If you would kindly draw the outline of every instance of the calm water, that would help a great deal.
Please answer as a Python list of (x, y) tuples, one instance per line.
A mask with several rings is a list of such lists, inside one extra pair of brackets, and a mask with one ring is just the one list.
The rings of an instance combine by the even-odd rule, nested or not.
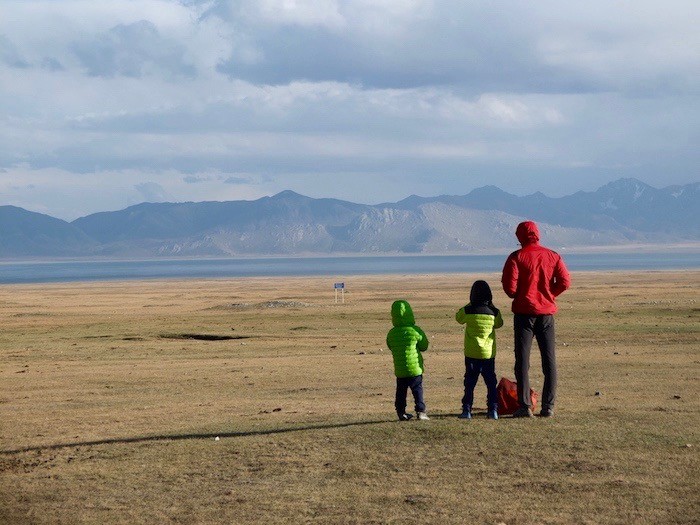
[[(111, 261), (77, 261), (0, 263), (0, 283), (31, 283), (164, 278), (228, 278), (258, 276), (332, 276), (339, 279), (350, 275), (373, 274), (405, 274), (483, 272), (500, 272), (505, 259), (505, 255), (471, 255), (467, 256), (417, 256), (371, 257), (226, 259)], [(613, 254), (565, 254), (564, 259), (571, 271), (693, 269), (700, 269), (700, 253), (617, 253)]]

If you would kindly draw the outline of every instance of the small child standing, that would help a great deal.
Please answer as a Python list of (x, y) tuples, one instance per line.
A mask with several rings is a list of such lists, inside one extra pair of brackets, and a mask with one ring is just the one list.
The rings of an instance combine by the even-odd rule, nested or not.
[(464, 394), (462, 401), (462, 414), (458, 417), (471, 420), (474, 389), (480, 374), (484, 378), (487, 388), (487, 418), (492, 419), (498, 419), (497, 404), (497, 380), (495, 370), (496, 342), (495, 329), (503, 327), (503, 320), (500, 311), (492, 304), (492, 293), (488, 283), (482, 280), (478, 280), (473, 283), (470, 294), (470, 302), (464, 307), (459, 309), (456, 314), (456, 322), (465, 325), (464, 348), (465, 359)]
[(396, 389), (395, 406), (399, 421), (406, 421), (412, 418), (412, 414), (406, 413), (406, 399), (408, 387), (410, 388), (414, 398), (418, 420), (429, 420), (423, 397), (423, 385), (422, 385), (424, 366), (422, 353), (428, 349), (429, 342), (427, 336), (420, 327), (416, 326), (413, 311), (408, 301), (398, 300), (392, 304), (391, 312), (393, 327), (387, 334), (386, 343), (392, 354), (396, 379)]

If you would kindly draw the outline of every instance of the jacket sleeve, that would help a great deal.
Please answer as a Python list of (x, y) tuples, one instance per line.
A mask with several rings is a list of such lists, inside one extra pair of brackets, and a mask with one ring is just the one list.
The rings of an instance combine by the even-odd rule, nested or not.
[(497, 329), (502, 327), (504, 323), (500, 310), (498, 310), (495, 318), (494, 325), (494, 329)]
[(517, 263), (512, 253), (506, 261), (503, 269), (501, 282), (502, 282), (503, 289), (507, 296), (511, 298), (515, 297), (517, 291), (518, 275), (518, 270)]
[(456, 313), (455, 317), (456, 321), (460, 324), (465, 324), (467, 320), (466, 312), (464, 307), (459, 309)]
[(418, 341), (416, 346), (419, 351), (423, 352), (428, 350), (429, 342), (427, 336), (422, 329), (417, 326), (414, 326), (414, 327), (421, 337), (420, 341)]
[(570, 274), (561, 257), (559, 257), (556, 263), (553, 275), (552, 292), (555, 297), (559, 295), (569, 288), (571, 283), (570, 278)]

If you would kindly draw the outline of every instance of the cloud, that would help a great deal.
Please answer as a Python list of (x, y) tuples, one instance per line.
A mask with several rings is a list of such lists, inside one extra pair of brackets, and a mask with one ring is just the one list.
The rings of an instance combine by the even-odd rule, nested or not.
[(278, 185), (266, 182), (264, 187), (256, 184), (227, 185), (220, 179), (227, 176), (223, 173), (205, 172), (194, 175), (211, 180), (209, 184), (189, 184), (183, 181), (183, 173), (176, 171), (150, 172), (145, 182), (142, 170), (104, 170), (98, 173), (81, 174), (52, 167), (37, 169), (24, 165), (19, 165), (0, 172), (0, 205), (10, 204), (30, 210), (49, 214), (69, 221), (91, 213), (110, 210), (117, 210), (146, 201), (170, 202), (254, 199), (276, 191), (286, 183), (283, 179)]
[(227, 36), (229, 29), (221, 26), (218, 19), (200, 20), (200, 14), (203, 9), (194, 2), (182, 3), (176, 0), (136, 0), (89, 2), (81, 0), (58, 0), (51, 2), (29, 0), (21, 2), (12, 2), (3, 6), (3, 15), (0, 19), (0, 62), (9, 61), (19, 67), (47, 67), (56, 69), (58, 63), (62, 70), (74, 71), (93, 76), (113, 77), (123, 75), (130, 77), (157, 76), (172, 80), (194, 76), (197, 72), (209, 70), (228, 53), (220, 44)]
[[(643, 80), (657, 84), (661, 79), (655, 75), (666, 68), (663, 54), (673, 55), (673, 74), (664, 73), (664, 82), (677, 82), (681, 64), (698, 66), (695, 57), (676, 48), (684, 43), (690, 49), (697, 49), (699, 38), (692, 26), (690, 12), (700, 15), (698, 5), (688, 1), (672, 2), (657, 19), (658, 6), (651, 2), (637, 2), (633, 5), (604, 2), (583, 7), (552, 1), (524, 4), (500, 1), (480, 2), (329, 2), (314, 16), (308, 12), (306, 2), (244, 2), (219, 2), (230, 7), (215, 11), (244, 35), (231, 43), (231, 56), (219, 64), (219, 72), (256, 83), (283, 84), (297, 80), (349, 82), (376, 88), (404, 88), (428, 86), (449, 86), (471, 92), (486, 91), (572, 93), (604, 91), (614, 88), (634, 89), (637, 82)], [(682, 74), (685, 80), (697, 84), (690, 74)], [(247, 51), (246, 55), (238, 54), (243, 42)], [(257, 57), (253, 62), (244, 58), (251, 55)]]
[(150, 181), (134, 185), (134, 187), (146, 203), (147, 202), (164, 202), (173, 199), (160, 184)]
[(241, 177), (237, 177), (231, 176), (232, 177), (227, 177), (224, 181), (225, 184), (232, 184), (236, 185), (247, 184), (251, 184), (252, 181), (250, 179)]
[(145, 19), (131, 24), (119, 24), (105, 33), (81, 42), (75, 43), (72, 47), (74, 52), (90, 76), (110, 76), (121, 75), (132, 77), (140, 77), (145, 74), (162, 73), (169, 75), (191, 77), (195, 75), (195, 68), (184, 60), (185, 48), (175, 40), (162, 37), (154, 24)]
[(248, 2), (243, 4), (250, 9), (257, 10), (256, 15), (265, 20), (275, 25), (292, 25), (305, 28), (317, 26), (333, 28), (339, 28), (345, 25), (344, 17), (340, 14), (339, 2), (332, 0), (296, 0), (292, 2), (275, 0), (259, 0), (254, 3)]
[(205, 177), (195, 176), (186, 176), (182, 179), (185, 183), (190, 184), (194, 184), (201, 183), (209, 181), (209, 179)]
[(153, 74), (173, 79), (220, 73), (257, 84), (285, 84), (296, 81), (349, 83), (371, 88), (407, 88), (445, 86), (473, 94), (481, 92), (536, 93), (584, 93), (614, 90), (650, 90), (672, 86), (681, 89), (697, 86), (697, 52), (700, 40), (693, 22), (700, 14), (700, 5), (689, 0), (670, 0), (661, 11), (655, 1), (639, 0), (633, 4), (596, 1), (582, 5), (547, 0), (533, 4), (507, 2), (503, 0), (474, 2), (414, 0), (222, 0), (178, 2), (174, 0), (112, 1), (89, 3), (77, 0), (62, 0), (48, 3), (29, 0), (5, 5), (5, 22), (0, 21), (4, 61), (23, 67), (54, 61), (67, 69), (79, 67), (90, 75), (139, 77)]
[[(35, 190), (7, 190), (8, 198), (72, 216), (81, 208), (112, 209), (150, 197), (180, 200), (252, 198), (289, 188), (316, 196), (341, 196), (355, 201), (396, 200), (410, 193), (464, 193), (473, 187), (494, 183), (512, 191), (571, 192), (630, 175), (658, 186), (695, 180), (700, 156), (695, 145), (700, 127), (700, 33), (695, 29), (700, 3), (670, 0), (661, 11), (656, 2), (612, 3), (599, 0), (580, 5), (549, 0), (526, 4), (496, 0), (469, 2), (453, 0), (106, 0), (101, 2), (25, 0), (3, 4), (0, 20), (0, 171), (0, 180), (22, 177), (35, 184)], [(141, 193), (135, 186), (156, 183), (163, 191), (145, 187)], [(68, 193), (81, 196), (65, 204)]]
[(0, 62), (12, 68), (27, 68), (31, 66), (21, 55), (14, 44), (6, 37), (0, 33)]
[(41, 62), (41, 67), (48, 70), (53, 72), (62, 71), (66, 68), (56, 59), (51, 57), (44, 57)]

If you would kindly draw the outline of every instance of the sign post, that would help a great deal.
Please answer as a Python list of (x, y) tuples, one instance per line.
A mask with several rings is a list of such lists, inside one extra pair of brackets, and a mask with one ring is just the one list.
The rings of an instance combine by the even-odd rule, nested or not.
[(340, 290), (341, 299), (343, 304), (344, 304), (344, 297), (345, 283), (343, 282), (336, 282), (338, 283), (334, 283), (335, 297), (335, 302), (337, 305), (338, 301), (338, 291)]

